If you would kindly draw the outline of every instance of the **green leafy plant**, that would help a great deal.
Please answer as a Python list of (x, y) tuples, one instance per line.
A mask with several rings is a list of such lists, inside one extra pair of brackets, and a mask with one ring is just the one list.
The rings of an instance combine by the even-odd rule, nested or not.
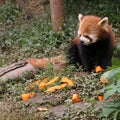
[(1, 20), (5, 22), (11, 22), (16, 20), (18, 16), (19, 17), (22, 13), (21, 11), (20, 13), (20, 10), (16, 8), (14, 4), (11, 2), (7, 2), (7, 3), (1, 6), (0, 9), (0, 14), (1, 12), (0, 16), (0, 20)]
[[(120, 117), (120, 101), (119, 100), (108, 101), (103, 103), (103, 109), (102, 109), (102, 113), (99, 115), (100, 118), (109, 118), (107, 120), (119, 120)], [(106, 120), (106, 119), (105, 119)]]
[[(102, 92), (104, 92), (105, 90), (104, 99), (106, 99), (111, 96), (115, 94), (115, 93), (120, 94), (120, 79), (116, 80), (115, 79), (114, 83), (111, 84), (100, 90)], [(116, 74), (116, 76), (117, 76), (117, 75)], [(120, 75), (119, 74), (119, 76), (120, 76)]]
[[(103, 104), (102, 112), (100, 113), (99, 118), (102, 118), (104, 120), (104, 118), (111, 120), (119, 120), (120, 116), (120, 97), (119, 99), (120, 95), (120, 67), (113, 69), (106, 72), (102, 74), (101, 78), (100, 78), (101, 80), (108, 79), (108, 83), (107, 86), (106, 86), (99, 91), (104, 93), (104, 98), (105, 102)], [(117, 63), (118, 63), (120, 62), (115, 59), (113, 60), (118, 62), (116, 62), (112, 64), (115, 65), (115, 63), (117, 67)]]
[(120, 44), (118, 44), (120, 43), (116, 44), (115, 49), (114, 47), (115, 51), (115, 54), (118, 59), (120, 59)]

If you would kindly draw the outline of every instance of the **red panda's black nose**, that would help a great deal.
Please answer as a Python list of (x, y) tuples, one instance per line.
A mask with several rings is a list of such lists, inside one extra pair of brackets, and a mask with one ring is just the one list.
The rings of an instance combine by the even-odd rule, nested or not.
[(80, 41), (81, 44), (84, 44), (84, 41)]

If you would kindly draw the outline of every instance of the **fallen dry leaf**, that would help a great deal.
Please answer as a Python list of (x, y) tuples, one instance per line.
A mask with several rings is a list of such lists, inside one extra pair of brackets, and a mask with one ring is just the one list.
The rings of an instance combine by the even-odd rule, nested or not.
[(46, 107), (39, 106), (37, 109), (37, 110), (42, 111), (48, 111), (50, 109)]

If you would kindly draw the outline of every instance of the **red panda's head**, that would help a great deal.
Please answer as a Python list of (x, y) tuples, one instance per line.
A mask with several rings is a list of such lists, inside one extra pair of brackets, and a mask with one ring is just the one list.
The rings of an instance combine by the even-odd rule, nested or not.
[(88, 45), (96, 42), (98, 42), (96, 41), (106, 37), (108, 35), (110, 27), (108, 24), (108, 18), (106, 17), (102, 19), (98, 17), (94, 16), (84, 16), (80, 14), (79, 13), (78, 19), (79, 17), (79, 21), (80, 23), (79, 24), (78, 35), (80, 39), (80, 40), (84, 45)]

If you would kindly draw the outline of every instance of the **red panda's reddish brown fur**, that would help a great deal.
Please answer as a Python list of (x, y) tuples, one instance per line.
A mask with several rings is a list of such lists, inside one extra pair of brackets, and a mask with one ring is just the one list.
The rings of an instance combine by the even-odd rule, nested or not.
[(79, 17), (79, 23), (78, 34), (70, 43), (68, 50), (68, 58), (69, 58), (71, 63), (76, 64), (76, 63), (82, 65), (83, 69), (86, 71), (91, 71), (98, 65), (105, 69), (106, 68), (109, 66), (111, 66), (111, 61), (113, 52), (114, 42), (115, 37), (110, 25), (108, 23), (108, 17), (102, 18), (95, 16), (84, 16), (80, 14), (79, 13), (78, 19)]

